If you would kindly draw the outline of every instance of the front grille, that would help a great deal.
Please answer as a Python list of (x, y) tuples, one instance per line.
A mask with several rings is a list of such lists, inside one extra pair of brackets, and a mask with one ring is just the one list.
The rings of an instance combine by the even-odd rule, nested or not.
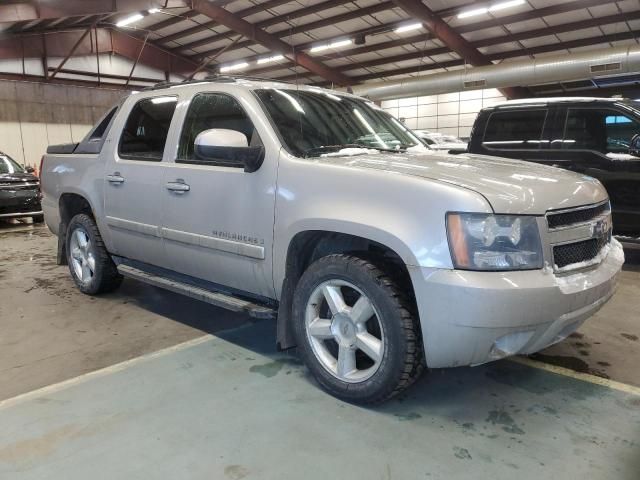
[(594, 238), (570, 244), (556, 246), (553, 248), (554, 264), (559, 269), (572, 264), (577, 264), (583, 262), (587, 262), (594, 259), (602, 249), (609, 241), (609, 235), (598, 238)]
[(549, 229), (553, 229), (581, 223), (585, 223), (603, 214), (610, 209), (608, 201), (601, 204), (587, 208), (568, 211), (560, 213), (549, 213), (547, 216), (547, 220)]
[(0, 190), (10, 190), (14, 191), (31, 190), (37, 190), (40, 184), (33, 182), (35, 183), (0, 183)]
[(0, 205), (0, 215), (5, 214), (9, 214), (26, 213), (36, 211), (40, 211), (42, 207), (40, 203), (37, 199), (32, 199), (34, 200), (23, 203), (19, 205), (6, 206)]

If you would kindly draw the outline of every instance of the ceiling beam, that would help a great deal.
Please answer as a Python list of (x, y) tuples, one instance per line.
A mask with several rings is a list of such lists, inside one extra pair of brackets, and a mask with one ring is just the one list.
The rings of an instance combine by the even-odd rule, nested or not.
[[(573, 11), (600, 5), (614, 3), (619, 0), (575, 0), (538, 9), (486, 20), (477, 21), (458, 26), (455, 30), (461, 34), (499, 26), (506, 24), (510, 24)], [(309, 30), (315, 27), (320, 28), (324, 26), (333, 25), (343, 21), (345, 13), (335, 16), (301, 25), (295, 27), (301, 31)], [(388, 23), (351, 32), (350, 36), (369, 35), (392, 30), (400, 22), (394, 21)], [(178, 51), (188, 48), (194, 48), (223, 40), (225, 35), (217, 35), (174, 49)], [(449, 7), (435, 12), (439, 17), (448, 17), (456, 14), (466, 7)], [(218, 51), (219, 46), (192, 56), (198, 60)], [(296, 45), (297, 50), (306, 50), (319, 40)], [(238, 48), (245, 48), (254, 42), (242, 42), (238, 44)], [(281, 30), (273, 34), (286, 36), (290, 30)], [(425, 41), (424, 34), (418, 41)], [(359, 48), (370, 48), (368, 46)], [(375, 45), (371, 47), (375, 50)]]
[[(394, 3), (400, 7), (412, 17), (423, 22), (427, 29), (446, 46), (459, 55), (467, 62), (474, 66), (486, 66), (493, 63), (468, 41), (428, 7), (420, 0), (393, 0)], [(499, 90), (508, 98), (517, 98), (525, 96), (528, 92), (515, 86), (501, 89)]]
[[(508, 37), (493, 37), (473, 42), (473, 47), (478, 48), (492, 46), (510, 43), (518, 41), (547, 36), (579, 30), (601, 25), (613, 24), (627, 20), (635, 20), (640, 19), (640, 11), (635, 12), (627, 12), (610, 16), (583, 20), (566, 24), (519, 32)], [(403, 61), (417, 59), (421, 59), (425, 57), (439, 55), (451, 51), (446, 47), (437, 47), (435, 48), (412, 52), (391, 57), (378, 58), (373, 60), (358, 62), (354, 62), (344, 67), (337, 68), (341, 73), (362, 68), (368, 68)], [(525, 48), (520, 48), (521, 55), (526, 55), (530, 53), (531, 49)], [(379, 44), (379, 49), (383, 51), (387, 47), (383, 44)], [(557, 43), (552, 44), (557, 48)]]
[[(112, 83), (101, 81), (98, 86), (97, 80), (84, 80), (61, 78), (55, 78), (49, 81), (45, 81), (44, 77), (35, 75), (4, 73), (0, 73), (0, 80), (25, 81), (52, 84), (67, 85), (89, 87), (122, 90), (124, 91), (123, 95), (129, 90), (145, 88), (148, 85), (137, 85), (131, 84), (127, 87), (119, 83)], [(140, 81), (147, 81), (143, 79), (140, 79)]]
[[(307, 32), (334, 25), (346, 21), (361, 18), (364, 16), (382, 12), (394, 7), (393, 2), (387, 1), (367, 7), (356, 9), (341, 14), (292, 27), (287, 27), (270, 34), (281, 39), (290, 35)], [(210, 44), (215, 41), (219, 41), (224, 38), (221, 36), (205, 39), (190, 43), (174, 49), (180, 51), (191, 49)], [(257, 43), (251, 39), (237, 44), (231, 51), (248, 47)], [(194, 58), (201, 59), (216, 51), (216, 48), (196, 54)], [(339, 4), (349, 3), (338, 0)]]
[(198, 13), (191, 10), (184, 13), (177, 15), (171, 15), (166, 19), (154, 24), (150, 25), (147, 29), (155, 32), (156, 31), (172, 26), (176, 24), (190, 19), (198, 15)]
[(296, 52), (292, 47), (275, 36), (257, 28), (249, 22), (235, 16), (226, 10), (215, 5), (205, 0), (193, 0), (192, 9), (225, 26), (235, 32), (249, 38), (276, 53), (282, 54), (286, 56), (296, 63), (308, 70), (336, 84), (346, 86), (350, 84), (349, 77), (345, 76), (314, 59), (305, 53), (301, 52)]
[[(637, 39), (640, 35), (640, 30), (636, 30), (628, 32), (616, 34), (602, 35), (569, 41), (534, 47), (524, 50), (520, 48), (487, 56), (490, 60), (499, 62), (499, 61), (531, 55), (556, 52), (563, 50), (586, 47), (618, 41)], [(424, 72), (444, 68), (451, 68), (464, 65), (464, 61), (460, 59), (456, 59), (450, 61), (412, 66), (398, 69), (388, 70), (350, 77), (354, 83), (359, 83), (370, 80), (399, 75), (404, 75)], [(280, 80), (285, 81), (293, 79), (294, 75), (275, 78), (274, 80)]]
[[(85, 30), (72, 47), (58, 66), (57, 66), (49, 77), (51, 79), (55, 77), (63, 67), (69, 59), (76, 51), (80, 45), (95, 26), (95, 24)], [(46, 41), (45, 44), (46, 47)]]
[[(158, 39), (158, 43), (162, 44), (167, 43), (208, 30), (218, 25), (218, 23), (214, 21), (210, 21), (175, 33)], [(238, 17), (243, 18), (257, 13), (270, 8), (274, 8), (283, 4), (290, 2), (292, 0), (271, 0), (258, 6), (253, 6), (234, 13)], [(223, 34), (219, 34), (211, 37), (208, 43), (227, 38), (227, 35)], [(264, 28), (261, 21), (260, 23), (254, 24), (259, 28)]]
[[(73, 56), (91, 55), (96, 53), (95, 43), (81, 30), (42, 34), (26, 34), (0, 37), (0, 59), (40, 58), (46, 53), (50, 57), (65, 57), (73, 48)], [(98, 27), (95, 31), (98, 39), (98, 53), (114, 53), (134, 61), (139, 57), (139, 63), (166, 72), (172, 72), (185, 75), (191, 72), (198, 67), (198, 63), (149, 43), (142, 49), (144, 40), (115, 29)]]

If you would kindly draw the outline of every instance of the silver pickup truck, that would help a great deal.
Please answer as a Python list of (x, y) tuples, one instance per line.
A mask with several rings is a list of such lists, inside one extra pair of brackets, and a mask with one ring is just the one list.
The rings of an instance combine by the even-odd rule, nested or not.
[(475, 365), (517, 354), (530, 354), (565, 338), (612, 297), (624, 257), (620, 244), (612, 239), (610, 206), (605, 188), (595, 179), (546, 166), (477, 155), (451, 155), (427, 150), (413, 132), (371, 102), (353, 95), (312, 87), (220, 77), (205, 81), (161, 85), (130, 95), (106, 115), (81, 143), (51, 147), (42, 164), (43, 209), (48, 227), (58, 236), (58, 262), (67, 264), (80, 291), (91, 295), (116, 289), (125, 276), (257, 317), (277, 317), (277, 344), (280, 349), (295, 347), (321, 386), (339, 398), (362, 403), (380, 402), (405, 389), (425, 368)]

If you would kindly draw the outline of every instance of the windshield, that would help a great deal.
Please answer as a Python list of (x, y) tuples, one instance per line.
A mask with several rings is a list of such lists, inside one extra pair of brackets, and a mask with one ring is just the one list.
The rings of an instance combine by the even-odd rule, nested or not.
[(373, 104), (364, 100), (344, 96), (340, 96), (320, 90), (316, 92), (306, 90), (286, 89), (261, 89), (256, 92), (285, 145), (290, 152), (299, 157), (311, 157), (346, 148), (362, 147), (388, 151), (403, 150), (421, 143), (414, 134), (397, 120)]
[(4, 174), (23, 173), (24, 171), (23, 167), (21, 166), (8, 156), (4, 154), (0, 154), (0, 174)]

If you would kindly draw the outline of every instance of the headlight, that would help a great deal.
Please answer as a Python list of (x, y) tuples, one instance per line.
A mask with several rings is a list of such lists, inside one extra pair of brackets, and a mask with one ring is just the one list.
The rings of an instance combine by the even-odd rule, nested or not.
[(541, 244), (536, 218), (531, 216), (502, 215), (467, 213), (448, 213), (447, 218), (447, 227), (450, 250), (455, 268), (468, 270), (495, 271), (539, 269), (543, 267), (543, 260)]

